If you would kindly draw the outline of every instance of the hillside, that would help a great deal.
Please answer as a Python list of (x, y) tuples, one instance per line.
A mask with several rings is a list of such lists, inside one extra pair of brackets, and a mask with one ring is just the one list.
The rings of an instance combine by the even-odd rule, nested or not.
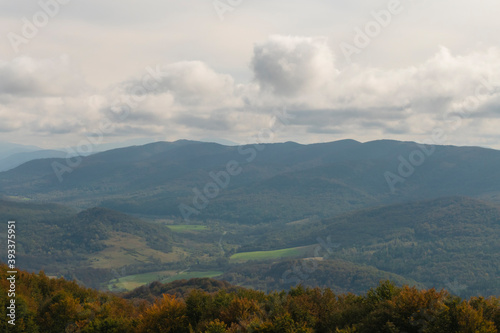
[[(201, 226), (196, 228), (185, 225), (166, 225), (144, 221), (127, 215), (102, 208), (93, 208), (78, 213), (63, 206), (52, 204), (40, 204), (0, 201), (0, 220), (17, 220), (18, 250), (18, 262), (20, 266), (31, 271), (43, 270), (50, 275), (77, 279), (80, 283), (97, 288), (117, 290), (124, 288), (129, 290), (155, 280), (162, 280), (166, 281), (197, 276), (217, 276), (223, 274), (220, 279), (227, 279), (235, 283), (265, 290), (289, 288), (295, 284), (293, 279), (283, 284), (280, 277), (293, 263), (277, 257), (270, 272), (265, 272), (269, 263), (235, 264), (228, 264), (225, 256), (214, 243), (220, 240), (220, 234), (215, 226)], [(335, 291), (365, 292), (380, 280), (389, 278), (401, 284), (419, 285), (414, 281), (408, 280), (396, 275), (347, 263), (329, 263), (321, 263), (315, 280), (303, 281), (307, 286), (316, 281), (322, 286), (332, 287)], [(235, 228), (233, 236), (229, 234), (224, 246), (238, 248), (241, 244), (242, 236), (248, 233), (248, 229)], [(252, 233), (262, 233), (262, 228), (254, 228)], [(309, 256), (306, 251), (297, 256)], [(356, 274), (358, 279), (351, 279)]]
[[(51, 204), (39, 204), (0, 201), (0, 219), (4, 221), (16, 220), (17, 256), (19, 266), (32, 271), (44, 270), (47, 274), (75, 278), (88, 285), (96, 287), (113, 277), (112, 270), (129, 266), (129, 271), (133, 271), (134, 264), (144, 270), (148, 266), (159, 265), (178, 257), (172, 253), (172, 237), (169, 229), (160, 225), (148, 223), (127, 215), (102, 208), (94, 208), (77, 213), (63, 206)], [(6, 245), (3, 238), (1, 244)]]
[(0, 219), (17, 221), (19, 240), (18, 251), (20, 267), (34, 271), (42, 269), (51, 275), (76, 279), (87, 286), (114, 291), (130, 290), (153, 281), (169, 282), (181, 279), (215, 277), (235, 284), (266, 291), (287, 289), (299, 283), (309, 286), (329, 287), (338, 292), (362, 293), (382, 279), (390, 279), (399, 283), (429, 288), (446, 288), (457, 295), (463, 296), (500, 294), (499, 269), (500, 210), (497, 205), (463, 197), (452, 197), (365, 209), (325, 219), (314, 217), (292, 222), (248, 225), (208, 220), (199, 224), (187, 224), (165, 219), (142, 219), (103, 208), (88, 209), (79, 213), (60, 205), (0, 201)]
[(163, 294), (175, 295), (180, 298), (185, 298), (194, 290), (198, 290), (210, 293), (216, 293), (221, 291), (230, 292), (235, 292), (244, 288), (233, 285), (226, 281), (222, 281), (208, 278), (193, 278), (188, 280), (184, 279), (166, 283), (161, 283), (157, 281), (137, 288), (129, 292), (127, 292), (119, 295), (126, 299), (137, 300), (146, 300), (152, 303), (159, 299), (161, 299)]
[(234, 284), (269, 292), (282, 289), (288, 290), (299, 284), (311, 288), (317, 287), (328, 288), (337, 293), (347, 293), (362, 294), (367, 292), (373, 286), (384, 280), (390, 280), (399, 285), (405, 284), (424, 289), (424, 285), (396, 274), (379, 270), (373, 267), (344, 261), (319, 257), (314, 259), (305, 259), (281, 260), (273, 262), (250, 262), (239, 265), (234, 265), (219, 278)]
[[(500, 177), (500, 151), (473, 147), (440, 146), (430, 147), (414, 143), (383, 140), (363, 143), (351, 140), (344, 140), (330, 143), (302, 145), (291, 142), (238, 147), (190, 141), (163, 142), (112, 150), (79, 159), (51, 159), (31, 161), (10, 171), (0, 173), (0, 194), (25, 198), (62, 203), (81, 208), (102, 206), (123, 212), (147, 215), (158, 215), (195, 220), (216, 219), (231, 222), (251, 224), (281, 221), (288, 222), (312, 216), (327, 217), (361, 208), (393, 203), (455, 195), (476, 197), (494, 201), (499, 201)], [(226, 188), (224, 176), (219, 176), (219, 188), (210, 173), (217, 175), (226, 170), (229, 161), (234, 161), (242, 168), (240, 173), (230, 177)], [(213, 195), (210, 200), (196, 198), (193, 188), (202, 191), (211, 182)], [(400, 162), (410, 160), (419, 165), (412, 167)], [(55, 162), (58, 167), (59, 179), (53, 168)], [(191, 209), (181, 211), (180, 204)]]
[(53, 150), (37, 150), (39, 151), (28, 152), (24, 152), (16, 153), (0, 159), (0, 171), (6, 171), (14, 168), (29, 161), (34, 160), (48, 158), (65, 158), (67, 155), (67, 153), (63, 151)]
[(290, 247), (317, 243), (328, 244), (328, 257), (371, 266), (384, 271), (388, 271), (420, 282), (427, 286), (440, 288), (453, 285), (457, 294), (482, 293), (486, 295), (500, 293), (500, 260), (498, 256), (500, 252), (500, 206), (468, 198), (453, 197), (366, 209), (328, 219), (307, 221), (297, 224), (291, 224), (279, 231), (266, 233), (260, 241), (264, 249), (271, 245), (275, 247)]
[(24, 145), (7, 142), (0, 142), (0, 159), (2, 159), (9, 156), (14, 154), (28, 152), (32, 152), (41, 150), (41, 148), (34, 146), (28, 145)]

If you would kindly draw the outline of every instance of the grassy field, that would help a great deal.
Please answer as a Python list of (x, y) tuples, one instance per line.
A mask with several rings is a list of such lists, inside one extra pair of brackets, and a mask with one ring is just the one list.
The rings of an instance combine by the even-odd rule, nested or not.
[(175, 271), (160, 271), (156, 272), (153, 272), (141, 274), (130, 275), (122, 277), (118, 279), (114, 279), (110, 281), (108, 285), (108, 289), (112, 291), (115, 290), (132, 290), (138, 287), (151, 282), (164, 279), (175, 274)]
[(210, 278), (218, 276), (223, 274), (223, 272), (221, 271), (213, 271), (195, 272), (191, 272), (187, 271), (189, 272), (184, 272), (168, 278), (164, 280), (160, 281), (164, 283), (169, 282), (171, 282), (177, 280), (185, 279), (198, 278)]
[(143, 238), (119, 232), (114, 232), (110, 238), (104, 242), (108, 247), (99, 252), (93, 254), (89, 258), (89, 262), (93, 268), (119, 268), (128, 265), (141, 264), (149, 262), (152, 260), (158, 260), (163, 263), (179, 261), (184, 252), (174, 246), (174, 251), (170, 253), (166, 253), (150, 248), (147, 243)]
[(203, 225), (167, 225), (167, 226), (171, 231), (176, 232), (184, 232), (199, 231), (203, 231), (208, 229), (208, 227)]
[(27, 202), (32, 200), (31, 199), (27, 197), (19, 196), (5, 196), (5, 198), (13, 201), (23, 202)]
[(107, 288), (111, 291), (121, 290), (125, 290), (129, 291), (146, 284), (156, 281), (160, 281), (163, 283), (171, 282), (175, 280), (208, 277), (215, 277), (224, 273), (219, 271), (187, 272), (165, 271), (157, 271), (148, 273), (131, 275), (109, 281)]
[(239, 262), (243, 262), (251, 260), (265, 260), (282, 258), (291, 257), (298, 257), (305, 256), (311, 248), (311, 246), (305, 246), (301, 247), (290, 248), (270, 251), (260, 251), (250, 252), (236, 253), (230, 257), (230, 262), (235, 263)]
[(310, 218), (307, 218), (303, 219), (290, 222), (287, 223), (287, 225), (298, 225), (307, 223), (311, 221), (311, 219)]

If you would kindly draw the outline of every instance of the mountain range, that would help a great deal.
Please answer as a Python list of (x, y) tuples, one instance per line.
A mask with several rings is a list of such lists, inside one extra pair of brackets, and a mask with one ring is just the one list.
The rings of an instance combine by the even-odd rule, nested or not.
[[(285, 143), (242, 146), (229, 146), (191, 141), (161, 142), (112, 150), (84, 157), (35, 160), (0, 174), (0, 194), (35, 200), (59, 202), (83, 209), (99, 205), (126, 213), (166, 216), (196, 220), (213, 219), (249, 224), (296, 220), (312, 216), (327, 217), (361, 208), (379, 205), (449, 196), (467, 196), (498, 202), (500, 189), (500, 151), (475, 147), (427, 146), (414, 143), (382, 140), (362, 143), (350, 139), (329, 143), (306, 145), (289, 142)], [(239, 173), (232, 175), (227, 174), (228, 162)]]
[(167, 282), (190, 277), (217, 277), (237, 285), (270, 291), (289, 288), (296, 284), (329, 287), (336, 291), (362, 293), (382, 279), (421, 287), (446, 288), (460, 295), (499, 294), (500, 182), (500, 151), (476, 147), (434, 146), (386, 140), (362, 143), (352, 140), (306, 145), (291, 142), (272, 144), (229, 146), (213, 143), (180, 140), (175, 142), (159, 142), (110, 150), (86, 156), (36, 159), (4, 172), (0, 172), (0, 220), (17, 220), (19, 239), (18, 252), (21, 265), (28, 270), (45, 270), (48, 274), (77, 280), (85, 285), (108, 290), (129, 290), (156, 280)]

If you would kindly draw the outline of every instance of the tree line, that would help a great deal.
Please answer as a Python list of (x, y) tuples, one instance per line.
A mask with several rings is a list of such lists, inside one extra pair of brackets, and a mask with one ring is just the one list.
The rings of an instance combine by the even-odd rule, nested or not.
[(495, 333), (500, 326), (500, 297), (474, 297), (463, 299), (451, 295), (445, 290), (421, 290), (407, 286), (399, 287), (389, 281), (384, 281), (363, 295), (347, 294), (335, 294), (331, 289), (296, 287), (287, 292), (279, 291), (268, 293), (242, 288), (214, 288), (214, 284), (200, 283), (211, 287), (210, 291), (196, 288), (196, 283), (188, 282), (194, 287), (188, 292), (183, 292), (180, 297), (168, 293), (160, 294), (165, 288), (151, 288), (161, 292), (148, 300), (141, 298), (126, 299), (117, 295), (81, 287), (75, 282), (62, 279), (51, 279), (42, 272), (37, 274), (19, 271), (16, 278), (16, 326), (7, 323), (8, 290), (7, 267), (3, 264), (0, 268), (0, 306), (0, 327), (3, 332), (154, 332), (188, 333), (193, 332), (264, 332), (268, 333), (297, 332), (408, 332), (446, 332)]

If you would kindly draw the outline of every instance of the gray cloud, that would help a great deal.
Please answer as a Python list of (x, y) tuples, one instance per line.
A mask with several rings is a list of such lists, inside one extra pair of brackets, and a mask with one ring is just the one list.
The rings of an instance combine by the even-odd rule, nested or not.
[(147, 74), (139, 80), (132, 80), (124, 83), (123, 86), (125, 92), (130, 95), (134, 94), (134, 91), (143, 91), (148, 94), (171, 94), (177, 103), (185, 105), (198, 105), (206, 103), (225, 103), (232, 95), (235, 87), (233, 78), (228, 75), (217, 73), (203, 62), (199, 61), (184, 61), (163, 66), (156, 72), (158, 76), (154, 78)]
[(276, 35), (270, 37), (267, 42), (257, 44), (254, 49), (254, 53), (252, 61), (252, 68), (257, 81), (263, 89), (267, 89), (276, 94), (288, 96), (307, 92), (313, 89), (320, 89), (332, 79), (336, 72), (333, 65), (333, 55), (331, 50), (328, 46), (325, 38), (316, 38), (281, 36)]
[[(309, 134), (357, 137), (364, 135), (374, 138), (387, 137), (400, 138), (429, 136), (433, 128), (450, 126), (443, 119), (445, 114), (459, 110), (470, 99), (476, 99), (475, 112), (484, 109), (487, 104), (499, 97), (494, 86), (483, 87), (485, 78), (489, 81), (495, 81), (496, 68), (500, 68), (500, 58), (497, 51), (493, 49), (485, 53), (474, 53), (458, 56), (452, 55), (449, 50), (442, 48), (431, 58), (420, 65), (397, 69), (387, 70), (354, 65), (342, 70), (333, 68), (333, 57), (323, 39), (313, 38), (271, 36), (269, 40), (256, 46), (252, 60), (256, 80), (252, 83), (237, 85), (229, 75), (218, 73), (202, 62), (184, 62), (161, 66), (162, 79), (157, 87), (149, 92), (138, 105), (130, 110), (130, 115), (118, 122), (136, 129), (149, 123), (164, 128), (165, 133), (180, 125), (183, 130), (176, 133), (201, 133), (206, 132), (240, 134), (247, 133), (251, 135), (268, 126), (272, 111), (285, 105), (294, 118), (284, 133), (293, 139), (295, 135)], [(120, 84), (117, 96), (132, 95), (134, 87), (140, 86), (140, 80), (131, 80)]]
[(203, 129), (209, 131), (231, 131), (231, 124), (227, 117), (223, 115), (219, 115), (215, 114), (208, 117), (201, 117), (193, 115), (184, 114), (178, 116), (173, 119), (177, 124), (185, 126), (191, 128), (196, 128)]
[(17, 130), (21, 128), (21, 124), (19, 121), (15, 121), (4, 119), (3, 120), (0, 116), (0, 132), (7, 133), (9, 133)]
[(73, 95), (79, 93), (85, 85), (81, 77), (76, 73), (71, 65), (67, 56), (63, 56), (53, 59), (36, 59), (31, 57), (24, 56), (15, 58), (11, 61), (0, 61), (0, 94), (7, 94), (17, 96), (60, 96)]
[(45, 121), (41, 123), (34, 122), (30, 128), (35, 132), (42, 134), (56, 135), (72, 133), (78, 133), (82, 126), (78, 123), (67, 121), (60, 121), (55, 120), (51, 121)]
[[(485, 137), (495, 136), (500, 102), (500, 51), (494, 48), (481, 52), (473, 52), (457, 55), (443, 47), (425, 62), (407, 67), (388, 69), (361, 66), (356, 64), (342, 68), (335, 68), (333, 52), (323, 38), (272, 36), (268, 40), (256, 44), (251, 60), (255, 81), (237, 84), (231, 75), (219, 72), (202, 61), (184, 61), (150, 67), (159, 69), (157, 80), (146, 80), (149, 70), (137, 73), (134, 79), (124, 80), (104, 89), (86, 87), (67, 58), (41, 59), (22, 57), (0, 64), (0, 108), (1, 132), (16, 131), (22, 126), (33, 135), (52, 135), (56, 138), (76, 136), (95, 131), (104, 119), (112, 122), (113, 132), (105, 136), (131, 136), (152, 133), (168, 133), (176, 138), (206, 137), (208, 132), (240, 142), (270, 126), (274, 110), (285, 107), (294, 118), (280, 133), (282, 139), (311, 141), (335, 139), (340, 136), (358, 139), (374, 139), (384, 137), (416, 140), (428, 137), (434, 127), (443, 127), (449, 130), (451, 139), (459, 138), (459, 134), (453, 134), (457, 126), (444, 119), (446, 115), (459, 115), (467, 109), (468, 117), (459, 125)], [(476, 118), (491, 122), (472, 122)]]

